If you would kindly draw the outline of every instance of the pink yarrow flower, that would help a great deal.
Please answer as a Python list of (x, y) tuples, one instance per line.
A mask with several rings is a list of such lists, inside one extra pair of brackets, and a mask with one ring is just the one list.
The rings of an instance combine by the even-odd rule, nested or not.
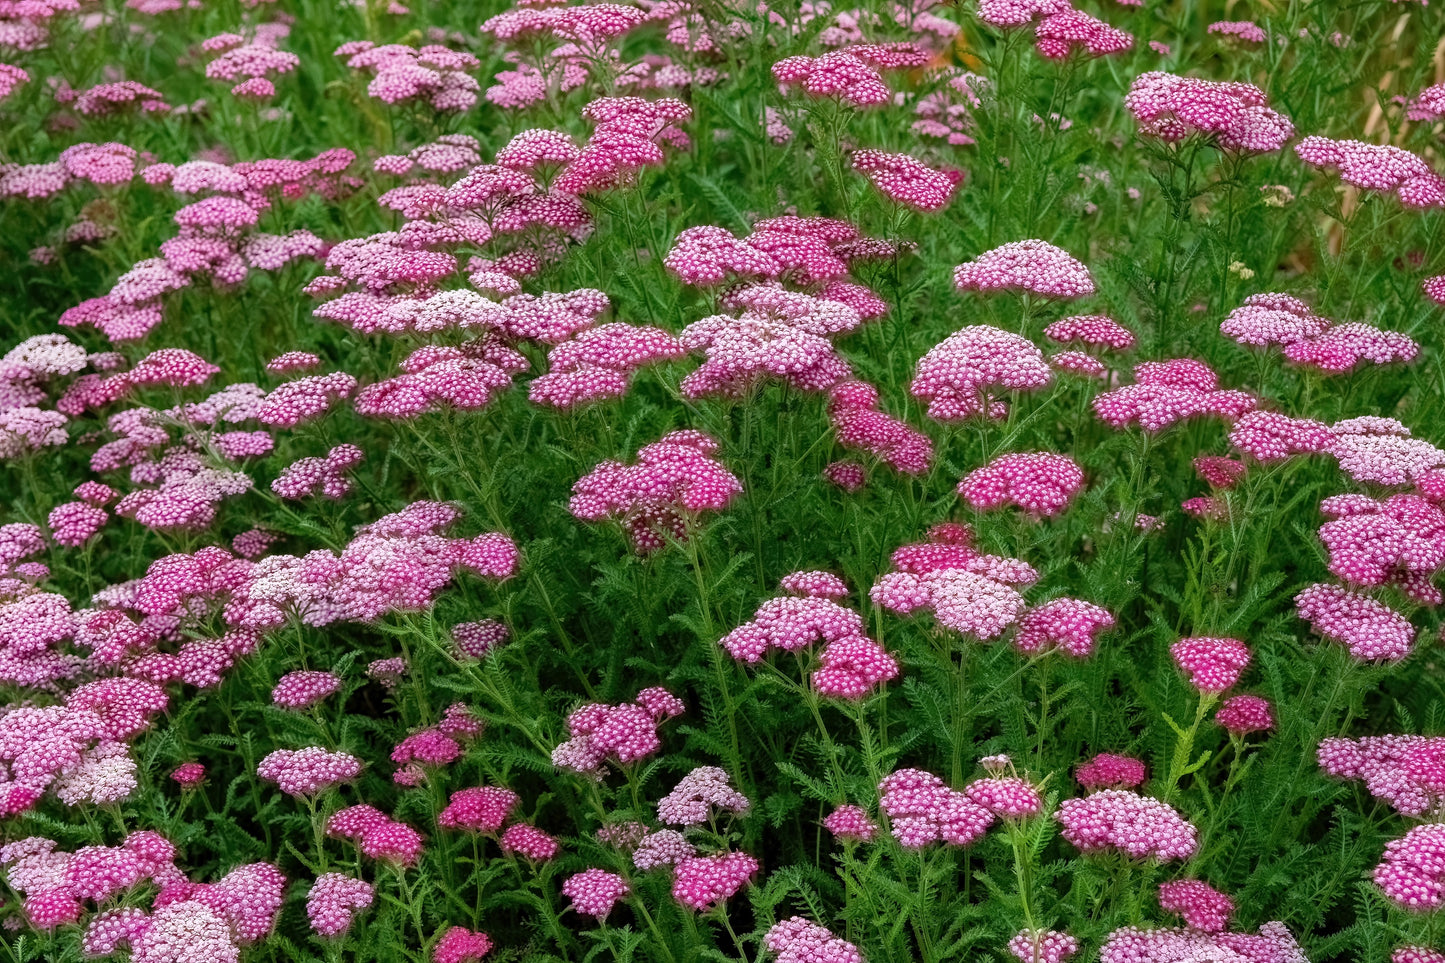
[(976, 510), (989, 510), (1013, 505), (1035, 516), (1053, 516), (1059, 514), (1084, 486), (1083, 470), (1068, 456), (1044, 452), (1006, 454), (965, 476), (958, 485), (958, 492)]

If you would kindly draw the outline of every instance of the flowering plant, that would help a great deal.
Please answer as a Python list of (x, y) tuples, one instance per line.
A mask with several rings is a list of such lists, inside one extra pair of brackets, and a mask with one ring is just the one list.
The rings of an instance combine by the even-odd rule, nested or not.
[(0, 566), (0, 940), (13, 963), (115, 959), (137, 963), (591, 961), (792, 963), (1445, 961), (1445, 674), (1436, 655), (1445, 564), (1445, 169), (1439, 14), (1421, 0), (1273, 4), (1211, 23), (1199, 4), (1095, 0), (776, 2), (498, 0), (459, 5), (299, 0), (0, 0)]

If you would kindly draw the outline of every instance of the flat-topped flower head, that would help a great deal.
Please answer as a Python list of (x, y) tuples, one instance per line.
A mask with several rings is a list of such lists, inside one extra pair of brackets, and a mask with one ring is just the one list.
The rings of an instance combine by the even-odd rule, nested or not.
[(852, 156), (852, 167), (867, 177), (885, 198), (920, 211), (932, 213), (943, 210), (950, 204), (963, 177), (962, 172), (955, 169), (935, 170), (908, 154), (890, 153), (875, 149), (855, 150)]
[(1374, 882), (1391, 902), (1404, 909), (1419, 912), (1435, 909), (1445, 904), (1445, 824), (1431, 823), (1412, 828), (1405, 835), (1386, 844), (1383, 859), (1373, 872)]
[(1019, 651), (1029, 655), (1056, 649), (1076, 658), (1086, 658), (1093, 653), (1099, 635), (1114, 627), (1116, 620), (1108, 611), (1092, 603), (1074, 598), (1058, 598), (1028, 610), (1018, 619), (1018, 630), (1013, 640), (1014, 647)]
[(311, 747), (299, 750), (276, 749), (262, 759), (257, 768), (257, 775), (266, 781), (275, 782), (282, 791), (295, 796), (311, 796), (340, 783), (354, 779), (361, 773), (362, 765), (360, 760), (346, 753), (332, 752), (319, 747)]
[(1334, 140), (1320, 136), (1307, 136), (1295, 145), (1295, 152), (1302, 161), (1312, 167), (1337, 170), (1344, 183), (1366, 190), (1393, 194), (1404, 206), (1418, 208), (1445, 206), (1445, 179), (1435, 172), (1424, 159), (1409, 151), (1392, 145), (1378, 145), (1355, 140)]
[(1317, 759), (1322, 770), (1333, 777), (1363, 781), (1372, 796), (1386, 803), (1402, 814), (1416, 818), (1433, 816), (1445, 809), (1445, 738), (1417, 735), (1382, 735), (1352, 739), (1340, 737), (1323, 739), (1317, 749)]
[(1207, 33), (1218, 35), (1224, 38), (1233, 38), (1250, 43), (1265, 43), (1268, 38), (1266, 31), (1253, 21), (1217, 21), (1208, 26)]
[(1245, 694), (1233, 696), (1224, 701), (1215, 715), (1215, 721), (1231, 733), (1237, 735), (1244, 735), (1254, 732), (1268, 731), (1274, 729), (1276, 724), (1273, 709), (1269, 701), (1263, 697)]
[(1037, 23), (1035, 46), (1039, 53), (1046, 58), (1062, 60), (1077, 52), (1092, 57), (1105, 56), (1130, 50), (1134, 44), (1134, 37), (1126, 31), (1114, 27), (1082, 11), (1067, 9), (1049, 15)]
[(1048, 930), (1023, 930), (1010, 939), (1006, 947), (1010, 954), (1022, 963), (1063, 963), (1075, 955), (1080, 948), (1080, 943), (1076, 938), (1064, 932)]
[(295, 671), (286, 674), (278, 681), (272, 692), (272, 702), (278, 706), (289, 709), (302, 709), (311, 707), (339, 691), (341, 684), (341, 679), (333, 673), (324, 671)]
[(998, 419), (1007, 414), (1007, 405), (993, 396), (997, 390), (1018, 391), (1039, 388), (1052, 382), (1053, 374), (1038, 347), (1023, 337), (988, 325), (976, 325), (962, 328), (934, 347), (920, 359), (909, 390), (914, 396), (927, 402), (929, 416), (945, 421), (958, 420), (977, 415)]
[(630, 887), (621, 876), (594, 867), (572, 876), (562, 884), (562, 894), (572, 899), (572, 907), (576, 912), (603, 920), (608, 916), (616, 903), (631, 893)]
[(356, 914), (370, 907), (374, 898), (374, 888), (368, 882), (340, 873), (325, 873), (317, 877), (308, 892), (306, 903), (307, 917), (313, 932), (325, 938), (334, 938), (344, 935), (350, 928)]
[(479, 963), (493, 949), (493, 943), (490, 937), (483, 932), (469, 930), (461, 926), (452, 926), (446, 930), (434, 946), (432, 952), (432, 963)]
[(1294, 127), (1288, 118), (1270, 108), (1265, 93), (1254, 85), (1236, 82), (1213, 82), (1156, 71), (1143, 74), (1135, 78), (1125, 99), (1125, 105), (1139, 122), (1140, 132), (1171, 142), (1181, 140), (1193, 132), (1212, 138), (1222, 150), (1254, 153), (1278, 150), (1294, 135)]
[(889, 103), (892, 94), (878, 70), (854, 53), (845, 50), (830, 52), (816, 58), (802, 55), (789, 57), (773, 64), (772, 75), (784, 90), (795, 88), (814, 98), (834, 98), (853, 107), (870, 107)]
[(1037, 788), (1025, 779), (1017, 776), (992, 775), (975, 781), (965, 788), (964, 795), (971, 801), (988, 809), (1000, 818), (1016, 820), (1033, 816), (1043, 812), (1044, 801)]
[(1234, 309), (1220, 325), (1221, 331), (1241, 344), (1252, 346), (1285, 345), (1321, 335), (1334, 324), (1330, 319), (1319, 316), (1302, 300), (1286, 294), (1261, 293), (1248, 296), (1241, 306)]
[(748, 798), (729, 785), (727, 773), (719, 767), (703, 766), (693, 770), (679, 781), (675, 788), (658, 802), (658, 818), (665, 823), (682, 826), (700, 825), (713, 817), (715, 812), (744, 813), (751, 807)]
[(763, 937), (763, 945), (777, 956), (778, 963), (863, 963), (863, 956), (857, 947), (843, 939), (834, 936), (830, 930), (797, 916), (775, 923)]
[(673, 897), (683, 907), (697, 911), (707, 911), (715, 908), (733, 896), (753, 879), (760, 867), (758, 861), (750, 855), (738, 851), (715, 856), (688, 856), (678, 860), (674, 867)]
[(1211, 933), (1223, 932), (1227, 928), (1236, 906), (1228, 896), (1200, 880), (1185, 879), (1162, 883), (1159, 888), (1159, 901), (1161, 908), (1168, 912), (1179, 914), (1190, 928)]
[(1193, 686), (1202, 693), (1219, 694), (1232, 687), (1251, 660), (1250, 650), (1242, 641), (1226, 638), (1194, 637), (1182, 639), (1170, 647), (1171, 656)]
[(628, 531), (638, 552), (654, 551), (666, 545), (668, 536), (685, 539), (689, 522), (703, 512), (723, 510), (742, 489), (741, 482), (713, 457), (718, 446), (711, 438), (698, 432), (679, 430), (639, 450), (636, 463), (630, 466), (614, 461), (604, 461), (574, 485), (569, 508), (574, 517), (590, 522), (609, 517), (617, 518)]
[(978, 15), (981, 22), (1000, 27), (1016, 27), (1025, 26), (1037, 18), (1065, 12), (1071, 9), (1069, 0), (979, 0)]
[(899, 769), (885, 777), (879, 784), (880, 807), (889, 818), (892, 834), (907, 849), (921, 849), (937, 841), (949, 845), (966, 846), (982, 837), (995, 820), (995, 813), (987, 807), (971, 800), (966, 794), (947, 787), (939, 777), (918, 769)]
[(1310, 623), (1311, 629), (1327, 640), (1345, 645), (1355, 659), (1364, 662), (1399, 660), (1409, 654), (1415, 642), (1415, 629), (1407, 619), (1380, 601), (1338, 585), (1316, 584), (1303, 589), (1295, 598), (1296, 614)]
[(862, 807), (850, 804), (837, 806), (823, 821), (823, 825), (835, 838), (847, 841), (869, 842), (876, 836), (877, 826)]
[(1086, 853), (1110, 851), (1118, 852), (1135, 859), (1182, 860), (1192, 857), (1198, 848), (1197, 829), (1171, 807), (1160, 800), (1119, 789), (1104, 789), (1082, 798), (1066, 799), (1060, 803), (1057, 815), (1064, 839)]
[(1269, 922), (1260, 926), (1258, 935), (1232, 932), (1211, 933), (1193, 928), (1140, 929), (1131, 925), (1111, 932), (1100, 951), (1100, 963), (1129, 963), (1195, 960), (1266, 961), (1270, 963), (1307, 963), (1308, 958), (1283, 923)]
[(1095, 283), (1084, 264), (1063, 250), (1042, 240), (1031, 239), (1006, 243), (956, 267), (954, 273), (954, 285), (959, 291), (974, 290), (983, 292), (1003, 290), (1030, 291), (1050, 298), (1070, 299), (1093, 294), (1096, 290)]
[(1061, 513), (1072, 499), (1084, 486), (1083, 470), (1068, 456), (1045, 452), (1006, 454), (965, 476), (958, 485), (958, 492), (976, 510), (990, 510), (1013, 505), (1035, 516), (1053, 516)]
[(1136, 339), (1133, 333), (1113, 319), (1102, 315), (1082, 315), (1067, 317), (1051, 323), (1044, 330), (1044, 337), (1063, 344), (1077, 344), (1104, 351), (1124, 351), (1134, 346)]

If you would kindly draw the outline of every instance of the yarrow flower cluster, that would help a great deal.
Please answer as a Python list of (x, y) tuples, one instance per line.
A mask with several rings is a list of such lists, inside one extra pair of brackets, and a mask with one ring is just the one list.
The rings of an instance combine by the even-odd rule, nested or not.
[(1154, 71), (1136, 77), (1125, 99), (1125, 105), (1139, 122), (1140, 131), (1168, 142), (1180, 141), (1193, 132), (1212, 138), (1223, 150), (1254, 153), (1278, 150), (1294, 135), (1294, 127), (1288, 118), (1270, 108), (1265, 93), (1254, 85), (1236, 82), (1214, 82)]
[(934, 528), (928, 541), (900, 547), (891, 557), (895, 571), (884, 574), (870, 590), (870, 598), (885, 609), (906, 616), (917, 610), (930, 610), (941, 625), (983, 640), (997, 638), (1025, 612), (1025, 602), (1017, 587), (1032, 584), (1039, 577), (1032, 567), (1019, 560), (981, 554), (970, 546), (971, 532), (964, 526), (947, 525)]
[(907, 849), (920, 849), (937, 842), (965, 847), (982, 837), (996, 819), (992, 809), (973, 801), (964, 793), (948, 788), (938, 776), (916, 769), (900, 769), (885, 777), (879, 785), (880, 807), (888, 815), (892, 835)]
[(605, 772), (604, 764), (609, 758), (622, 765), (629, 765), (658, 751), (662, 745), (656, 729), (663, 722), (682, 714), (685, 710), (683, 703), (664, 689), (654, 688), (640, 691), (635, 702), (618, 705), (588, 704), (576, 709), (568, 716), (567, 723), (571, 738), (553, 749), (552, 760), (557, 767), (600, 779)]
[(763, 945), (774, 954), (780, 963), (863, 963), (863, 957), (857, 947), (843, 939), (834, 936), (830, 930), (797, 916), (773, 924), (764, 936)]
[(867, 635), (861, 615), (833, 599), (847, 595), (846, 587), (835, 576), (818, 572), (798, 572), (783, 578), (783, 589), (800, 594), (780, 596), (762, 604), (752, 620), (732, 630), (718, 642), (737, 660), (757, 664), (772, 650), (798, 652), (820, 641), (826, 643), (819, 656), (820, 665), (812, 674), (813, 689), (826, 696), (856, 698), (866, 694), (882, 682), (895, 678), (899, 672), (899, 662)]
[(1007, 413), (1007, 403), (995, 397), (996, 390), (1021, 391), (1039, 388), (1050, 383), (1054, 375), (1036, 345), (1021, 336), (987, 325), (975, 325), (962, 328), (931, 349), (919, 360), (909, 392), (927, 404), (928, 415), (936, 419), (950, 421), (981, 415), (993, 419), (1002, 419)]
[(619, 519), (639, 554), (664, 548), (668, 538), (686, 539), (690, 525), (703, 512), (723, 510), (742, 489), (741, 482), (713, 457), (719, 446), (709, 437), (697, 431), (677, 431), (639, 450), (636, 463), (630, 466), (614, 461), (603, 461), (574, 485), (569, 509), (574, 516), (585, 521), (597, 521), (611, 516)]
[(1032, 239), (1007, 243), (955, 268), (953, 277), (955, 286), (959, 291), (976, 290), (981, 292), (1012, 290), (1031, 292), (1055, 299), (1071, 299), (1093, 294), (1096, 290), (1095, 282), (1085, 265), (1058, 247), (1041, 240)]
[(1198, 848), (1198, 830), (1169, 805), (1159, 800), (1122, 789), (1102, 789), (1082, 798), (1066, 799), (1060, 803), (1057, 815), (1063, 838), (1086, 853), (1115, 851), (1135, 859), (1182, 860), (1192, 857)]
[(1068, 456), (1049, 453), (1005, 454), (965, 476), (959, 483), (958, 491), (974, 509), (987, 510), (1013, 505), (1035, 516), (1052, 516), (1060, 513), (1084, 485), (1083, 470)]
[(1312, 167), (1337, 170), (1344, 183), (1366, 190), (1393, 194), (1403, 205), (1413, 208), (1445, 207), (1445, 180), (1417, 155), (1393, 145), (1376, 145), (1354, 140), (1334, 140), (1320, 136), (1307, 136), (1295, 145), (1295, 152), (1302, 161)]

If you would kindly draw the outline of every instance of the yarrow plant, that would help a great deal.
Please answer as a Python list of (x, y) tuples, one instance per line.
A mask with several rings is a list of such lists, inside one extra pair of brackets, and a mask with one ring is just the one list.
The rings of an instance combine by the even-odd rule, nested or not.
[(13, 963), (106, 959), (145, 963), (479, 963), (483, 961), (1184, 963), (1438, 963), (1445, 894), (1445, 687), (1436, 655), (1445, 571), (1445, 335), (1439, 14), (1427, 3), (1201, 5), (1009, 0), (773, 4), (490, 0), (475, 8), (392, 0), (366, 3), (0, 0), (0, 507), (0, 932)]

